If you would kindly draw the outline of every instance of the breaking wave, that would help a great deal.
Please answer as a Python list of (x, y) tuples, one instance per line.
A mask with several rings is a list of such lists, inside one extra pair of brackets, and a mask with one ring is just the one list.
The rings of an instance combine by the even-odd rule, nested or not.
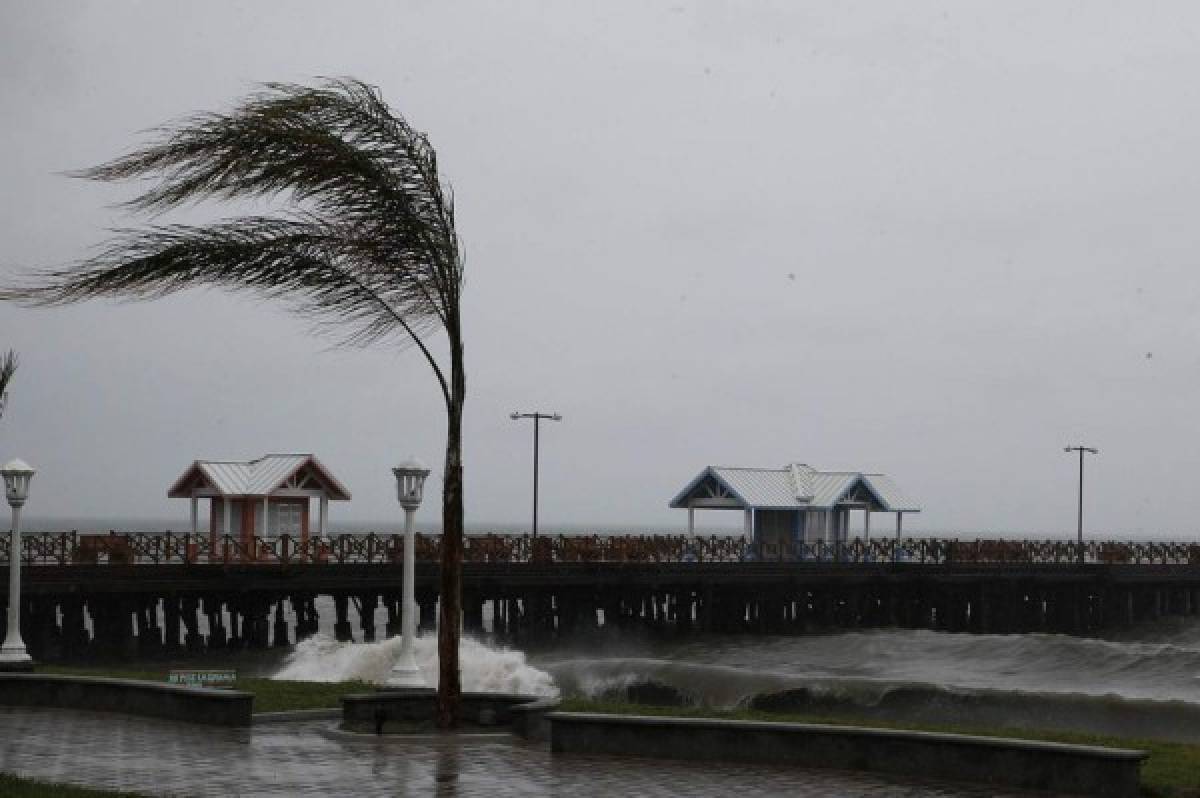
[[(373, 643), (349, 643), (337, 641), (325, 635), (317, 635), (297, 644), (271, 679), (327, 682), (357, 680), (383, 685), (400, 652), (401, 638), (395, 637)], [(464, 691), (499, 692), (552, 697), (558, 695), (558, 690), (549, 674), (529, 664), (521, 651), (489, 646), (474, 639), (463, 638), (460, 647), (460, 663), (462, 683)], [(437, 686), (437, 642), (435, 636), (417, 637), (413, 654), (430, 687)]]
[(1009, 690), (938, 685), (925, 682), (889, 682), (866, 679), (813, 679), (777, 673), (748, 672), (722, 666), (709, 666), (642, 659), (562, 661), (547, 667), (564, 693), (650, 704), (704, 705), (722, 708), (750, 708), (815, 717), (844, 717), (868, 721), (913, 722), (969, 727), (1083, 731), (1127, 737), (1140, 737), (1200, 743), (1200, 703), (1178, 700), (1135, 699), (1113, 694)]
[(1130, 699), (1175, 700), (1200, 703), (1200, 647), (1189, 641), (1127, 642), (1043, 634), (1009, 635), (967, 635), (914, 630), (881, 630), (869, 632), (791, 637), (722, 637), (629, 653), (625, 657), (577, 655), (540, 663), (565, 691), (594, 695), (611, 688), (647, 680), (669, 684), (715, 705), (734, 705), (756, 694), (825, 681), (932, 684), (950, 688), (1114, 695)]
[[(1132, 629), (1127, 639), (1079, 638), (1053, 634), (977, 635), (894, 629), (789, 637), (716, 636), (679, 641), (610, 637), (587, 649), (548, 648), (529, 661), (524, 652), (464, 638), (460, 653), (465, 690), (511, 692), (548, 696), (567, 695), (725, 708), (750, 707), (807, 715), (990, 728), (1059, 729), (1200, 743), (1200, 624), (1191, 619), (1184, 623)], [(357, 680), (383, 684), (399, 651), (399, 638), (368, 644), (341, 643), (321, 634), (297, 645), (273, 678), (322, 681)], [(432, 687), (436, 681), (436, 641), (431, 635), (417, 640), (416, 658)]]
[(902, 684), (827, 682), (753, 697), (747, 704), (756, 709), (821, 716), (840, 716), (896, 722), (916, 722), (968, 727), (1079, 731), (1133, 738), (1153, 738), (1193, 743), (1200, 742), (1200, 704), (1182, 701), (1132, 699), (1110, 694), (1032, 692), (953, 688), (924, 684)]
[(565, 694), (640, 702), (704, 705), (722, 708), (751, 707), (816, 716), (844, 716), (869, 720), (908, 721), (965, 726), (1055, 729), (1200, 742), (1200, 639), (1194, 622), (1176, 633), (1142, 629), (1143, 635), (1163, 639), (1107, 640), (1044, 634), (1006, 635), (965, 635), (916, 630), (887, 630), (795, 637), (722, 637), (648, 648), (653, 656), (574, 656), (540, 664)]

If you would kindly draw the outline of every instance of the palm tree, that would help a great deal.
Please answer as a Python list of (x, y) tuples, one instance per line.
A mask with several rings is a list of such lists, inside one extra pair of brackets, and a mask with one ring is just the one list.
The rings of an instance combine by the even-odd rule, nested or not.
[(0, 418), (2, 418), (6, 406), (7, 398), (7, 388), (16, 370), (18, 363), (18, 359), (14, 351), (10, 349), (3, 357), (0, 357)]
[[(354, 79), (335, 79), (310, 86), (269, 82), (225, 113), (201, 113), (158, 129), (156, 140), (110, 162), (74, 173), (77, 177), (107, 182), (149, 177), (157, 180), (125, 205), (136, 211), (157, 212), (207, 197), (226, 200), (284, 196), (289, 210), (276, 216), (243, 216), (200, 226), (175, 224), (120, 231), (98, 254), (77, 265), (33, 272), (24, 283), (0, 291), (0, 298), (34, 306), (62, 305), (99, 297), (151, 299), (203, 284), (280, 300), (346, 344), (363, 345), (389, 340), (417, 347), (435, 375), (446, 406), (447, 430), (444, 472), (437, 714), (443, 728), (457, 724), (461, 690), (458, 662), (460, 626), (463, 513), (461, 438), (465, 383), (460, 305), (464, 268), (455, 228), (452, 195), (439, 181), (435, 153), (427, 138), (389, 108), (377, 89)], [(425, 337), (444, 328), (448, 344), (448, 371), (426, 344)]]

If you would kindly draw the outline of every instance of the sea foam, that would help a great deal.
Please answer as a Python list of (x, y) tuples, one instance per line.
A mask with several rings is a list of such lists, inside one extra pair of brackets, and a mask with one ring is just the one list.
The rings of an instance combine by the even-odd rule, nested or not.
[[(354, 680), (384, 684), (400, 652), (401, 638), (396, 637), (373, 643), (355, 643), (341, 642), (320, 634), (298, 643), (271, 679), (328, 682)], [(514, 649), (494, 647), (470, 638), (463, 638), (460, 645), (460, 669), (463, 691), (497, 692), (556, 697), (559, 691), (549, 673), (527, 664), (524, 653)], [(436, 687), (438, 680), (437, 641), (432, 635), (415, 639), (414, 656), (429, 686)]]

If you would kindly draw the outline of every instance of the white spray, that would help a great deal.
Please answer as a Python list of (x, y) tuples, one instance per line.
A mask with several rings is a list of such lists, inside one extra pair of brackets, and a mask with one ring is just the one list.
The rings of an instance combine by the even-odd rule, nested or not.
[[(320, 634), (297, 644), (280, 669), (271, 679), (328, 682), (355, 680), (383, 684), (400, 652), (401, 638), (397, 637), (374, 643), (345, 643)], [(463, 691), (495, 692), (557, 697), (560, 692), (549, 674), (528, 664), (523, 652), (506, 648), (495, 648), (473, 639), (463, 638), (460, 645), (460, 665)], [(416, 638), (414, 653), (417, 662), (430, 687), (435, 687), (438, 681), (437, 642), (433, 635)]]

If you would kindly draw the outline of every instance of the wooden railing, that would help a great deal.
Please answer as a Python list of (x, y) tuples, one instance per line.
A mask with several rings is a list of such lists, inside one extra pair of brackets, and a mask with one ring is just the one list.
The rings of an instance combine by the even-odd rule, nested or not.
[[(528, 535), (468, 535), (463, 556), (466, 562), (519, 563), (590, 563), (799, 562), (861, 564), (898, 563), (941, 565), (954, 564), (1081, 564), (1200, 565), (1200, 544), (1183, 542), (1087, 542), (1011, 540), (969, 540), (921, 538), (854, 540), (843, 543), (766, 544), (745, 542), (741, 537), (656, 535), (529, 536)], [(267, 540), (257, 537), (249, 546), (238, 537), (179, 534), (83, 534), (74, 532), (22, 535), (23, 562), (32, 565), (117, 564), (329, 564), (402, 562), (403, 539), (402, 535), (339, 535), (324, 539), (281, 536)], [(437, 561), (440, 554), (440, 536), (416, 535), (416, 560)], [(9, 535), (0, 535), (0, 563), (9, 561)]]

